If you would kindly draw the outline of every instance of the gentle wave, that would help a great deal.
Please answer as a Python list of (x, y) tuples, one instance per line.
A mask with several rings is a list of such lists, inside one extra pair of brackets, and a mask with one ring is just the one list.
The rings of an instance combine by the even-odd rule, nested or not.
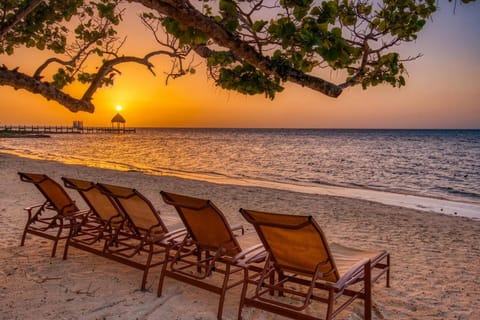
[(471, 192), (459, 190), (457, 190), (451, 187), (437, 187), (438, 189), (453, 195), (458, 195), (466, 197), (476, 199), (474, 198), (479, 198), (480, 200), (480, 193)]

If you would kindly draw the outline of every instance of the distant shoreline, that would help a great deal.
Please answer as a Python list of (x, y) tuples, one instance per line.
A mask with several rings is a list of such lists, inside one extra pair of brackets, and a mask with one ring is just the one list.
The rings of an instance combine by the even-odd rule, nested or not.
[(49, 138), (52, 136), (45, 134), (32, 134), (28, 133), (8, 132), (0, 131), (0, 138)]

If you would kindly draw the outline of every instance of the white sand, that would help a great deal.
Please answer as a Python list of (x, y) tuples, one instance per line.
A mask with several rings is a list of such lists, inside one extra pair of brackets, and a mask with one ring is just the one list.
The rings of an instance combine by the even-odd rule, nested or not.
[[(392, 256), (392, 287), (386, 289), (383, 282), (374, 285), (374, 319), (480, 319), (480, 221), (397, 207), (362, 200), (331, 196), (325, 196), (255, 187), (223, 185), (165, 176), (150, 176), (135, 172), (123, 172), (21, 158), (0, 153), (0, 269), (0, 319), (215, 319), (219, 296), (167, 278), (163, 297), (157, 298), (155, 292), (158, 282), (159, 270), (154, 268), (149, 277), (146, 292), (139, 291), (141, 272), (118, 263), (72, 248), (68, 260), (50, 257), (51, 242), (39, 237), (29, 236), (24, 247), (18, 247), (26, 216), (23, 208), (38, 202), (43, 198), (32, 185), (20, 181), (16, 171), (45, 173), (57, 180), (64, 176), (134, 187), (147, 196), (169, 221), (176, 218), (175, 212), (163, 203), (158, 192), (163, 190), (211, 199), (224, 212), (231, 224), (244, 224), (252, 232), (238, 212), (239, 207), (284, 213), (312, 214), (324, 230), (330, 241), (361, 248), (379, 248), (388, 250)], [(239, 287), (228, 292), (223, 319), (236, 319), (238, 305)], [(359, 302), (340, 314), (339, 319), (362, 319), (363, 305)], [(249, 308), (245, 313), (245, 319), (276, 319), (280, 317)]]

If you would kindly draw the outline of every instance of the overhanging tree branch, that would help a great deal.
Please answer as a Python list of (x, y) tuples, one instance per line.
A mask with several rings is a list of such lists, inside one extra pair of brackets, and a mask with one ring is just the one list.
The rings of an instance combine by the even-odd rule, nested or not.
[(185, 1), (181, 1), (169, 0), (165, 1), (155, 0), (131, 0), (151, 9), (175, 19), (185, 26), (194, 28), (199, 30), (207, 35), (219, 45), (229, 49), (234, 54), (263, 72), (268, 75), (273, 75), (284, 78), (288, 81), (293, 82), (320, 92), (331, 97), (337, 97), (342, 93), (342, 88), (330, 82), (320, 78), (305, 74), (305, 73), (290, 67), (286, 67), (280, 75), (272, 66), (269, 58), (261, 55), (252, 46), (233, 35), (211, 18), (204, 15), (194, 7), (190, 5)]
[[(42, 65), (31, 76), (6, 67), (0, 69), (0, 84), (40, 94), (64, 104), (71, 111), (93, 111), (92, 98), (98, 87), (113, 85), (114, 75), (121, 73), (115, 66), (122, 63), (139, 63), (144, 65), (154, 74), (150, 58), (159, 54), (165, 54), (173, 58), (167, 78), (196, 72), (190, 65), (184, 70), (183, 62), (192, 50), (205, 59), (211, 75), (219, 87), (247, 94), (263, 94), (272, 99), (283, 90), (282, 83), (289, 81), (317, 91), (331, 97), (338, 97), (345, 88), (359, 84), (364, 88), (388, 83), (395, 87), (404, 86), (406, 70), (402, 62), (417, 58), (402, 58), (392, 47), (416, 39), (417, 35), (436, 9), (433, 1), (418, 0), (394, 1), (330, 1), (202, 0), (128, 0), (151, 10), (140, 15), (144, 24), (154, 34), (160, 49), (143, 57), (124, 56), (118, 45), (117, 26), (121, 23), (123, 10), (118, 7), (120, 0), (85, 1), (73, 0), (31, 0), (27, 1), (7, 1), (0, 9), (0, 54), (12, 55), (18, 48), (47, 50), (55, 54)], [(81, 99), (74, 98), (60, 90), (75, 81), (89, 85)], [(327, 68), (346, 76), (336, 84), (322, 78), (317, 71)], [(54, 74), (43, 71), (53, 62), (61, 65)], [(166, 42), (156, 35), (160, 28), (165, 32)]]
[(94, 106), (89, 99), (78, 99), (71, 96), (58, 89), (46, 82), (43, 82), (28, 75), (19, 72), (15, 70), (9, 70), (4, 67), (0, 67), (0, 86), (4, 85), (12, 87), (17, 90), (19, 89), (23, 89), (35, 94), (40, 94), (48, 100), (52, 100), (57, 102), (73, 112), (83, 111), (90, 112), (94, 112)]

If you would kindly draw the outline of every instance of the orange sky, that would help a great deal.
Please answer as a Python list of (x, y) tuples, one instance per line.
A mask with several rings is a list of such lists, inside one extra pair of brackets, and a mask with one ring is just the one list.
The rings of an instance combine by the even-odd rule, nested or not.
[[(478, 78), (480, 71), (480, 2), (467, 5), (457, 5), (457, 11), (453, 15), (453, 4), (442, 3), (442, 6), (416, 42), (399, 48), (405, 56), (423, 53), (423, 58), (407, 64), (408, 73), (407, 86), (400, 89), (385, 85), (372, 88), (365, 91), (358, 87), (346, 89), (338, 99), (327, 97), (317, 92), (291, 84), (272, 101), (260, 96), (246, 96), (216, 87), (212, 80), (208, 80), (204, 68), (199, 67), (196, 74), (171, 81), (166, 87), (163, 66), (169, 66), (169, 62), (156, 57), (156, 77), (140, 65), (121, 66), (122, 76), (117, 76), (114, 87), (100, 89), (94, 96), (95, 113), (72, 113), (58, 104), (22, 90), (16, 91), (8, 87), (0, 87), (1, 111), (0, 124), (45, 125), (70, 125), (75, 120), (82, 120), (85, 126), (109, 126), (117, 105), (123, 105), (122, 115), (126, 118), (128, 127), (252, 127), (337, 128), (480, 128), (480, 86)], [(130, 34), (128, 45), (141, 56), (153, 48), (151, 39), (146, 35), (143, 40), (134, 35), (146, 34), (141, 25), (129, 23), (128, 28)], [(18, 52), (12, 57), (1, 57), (10, 69), (21, 64), (21, 71), (29, 71), (24, 67), (27, 63), (42, 61), (41, 53), (32, 58), (32, 52)], [(74, 86), (70, 92), (77, 92)], [(335, 73), (330, 80), (335, 81)]]

